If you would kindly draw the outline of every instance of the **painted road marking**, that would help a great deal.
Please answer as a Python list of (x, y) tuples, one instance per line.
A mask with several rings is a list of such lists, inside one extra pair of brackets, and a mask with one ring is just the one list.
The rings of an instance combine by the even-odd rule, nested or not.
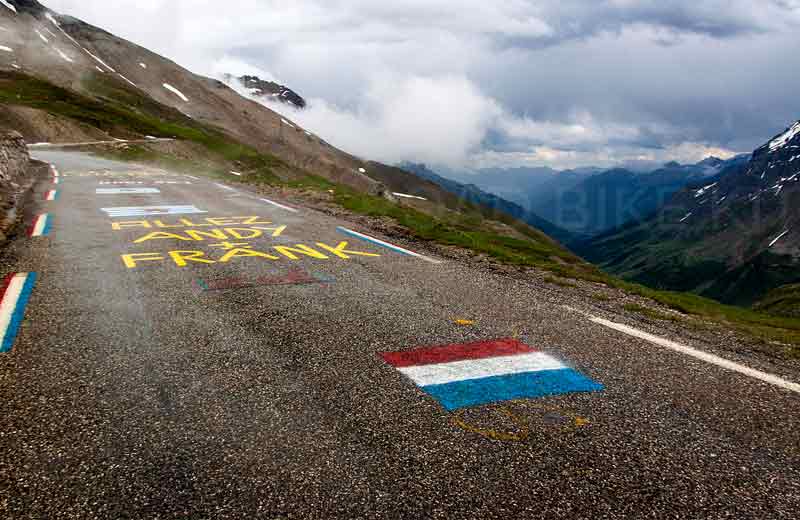
[(216, 186), (224, 190), (236, 192), (237, 191), (236, 189), (225, 185), (220, 183), (214, 183)]
[(58, 196), (58, 191), (56, 190), (49, 190), (45, 193), (44, 198), (44, 200), (49, 201), (53, 201), (57, 200)]
[(52, 181), (53, 184), (56, 185), (60, 184), (60, 178), (58, 177), (54, 177)]
[(48, 236), (51, 226), (51, 218), (49, 214), (45, 213), (37, 216), (32, 225), (29, 231), (29, 236), (31, 237)]
[(590, 321), (634, 337), (648, 341), (655, 344), (723, 368), (748, 376), (793, 392), (800, 393), (800, 384), (794, 383), (771, 374), (756, 370), (709, 353), (656, 336), (625, 325), (613, 322), (597, 317), (591, 317)]
[(54, 177), (58, 177), (60, 176), (59, 172), (56, 167), (56, 166), (51, 164), (50, 167)]
[(404, 255), (419, 258), (428, 262), (436, 264), (441, 264), (442, 262), (438, 260), (419, 254), (389, 243), (378, 239), (340, 226), (336, 228), (340, 233), (355, 237), (360, 239), (394, 251)]
[(157, 194), (161, 191), (157, 188), (144, 188), (97, 188), (95, 193), (101, 195), (122, 194)]
[(383, 353), (382, 358), (396, 368), (449, 411), (462, 408), (516, 399), (534, 398), (571, 393), (603, 391), (604, 387), (552, 357), (514, 339), (504, 339), (495, 341), (421, 348), (409, 351)]
[(36, 280), (36, 273), (18, 273), (10, 275), (6, 278), (0, 303), (0, 336), (3, 340), (0, 344), (0, 352), (9, 352), (12, 348), (20, 326), (24, 318), (25, 308)]
[(200, 180), (199, 178), (189, 175), (185, 175), (185, 176), (194, 180)]
[(260, 200), (267, 203), (284, 210), (295, 213), (300, 213), (297, 209), (287, 206), (265, 198), (262, 198), (258, 200)]
[(107, 213), (109, 217), (114, 218), (127, 217), (152, 216), (186, 214), (205, 214), (209, 212), (201, 210), (192, 205), (184, 205), (182, 206), (159, 206), (137, 207), (123, 207), (101, 208), (102, 211)]

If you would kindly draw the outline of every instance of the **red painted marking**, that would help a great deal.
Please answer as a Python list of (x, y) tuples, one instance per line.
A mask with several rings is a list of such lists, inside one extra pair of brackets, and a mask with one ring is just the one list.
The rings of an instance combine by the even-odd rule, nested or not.
[(426, 347), (408, 351), (384, 353), (380, 354), (386, 362), (397, 368), (425, 365), (494, 357), (508, 356), (539, 351), (515, 339), (510, 338), (484, 342)]
[(0, 293), (0, 303), (5, 297), (6, 293), (11, 281), (15, 277), (17, 273), (11, 273), (5, 277), (3, 281), (2, 290)]
[(38, 215), (35, 219), (34, 217), (33, 223), (28, 227), (27, 236), (30, 237), (33, 235), (35, 229), (39, 219)]

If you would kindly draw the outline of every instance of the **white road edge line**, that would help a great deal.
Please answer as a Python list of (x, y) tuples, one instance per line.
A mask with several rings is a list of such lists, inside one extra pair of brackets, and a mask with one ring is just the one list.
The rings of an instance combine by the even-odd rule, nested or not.
[(666, 348), (700, 360), (762, 381), (784, 389), (792, 391), (800, 394), (800, 384), (791, 382), (774, 375), (750, 368), (709, 353), (662, 338), (625, 325), (613, 322), (593, 316), (590, 321), (618, 331), (628, 335), (642, 339)]
[(284, 210), (295, 213), (299, 213), (298, 209), (293, 208), (283, 205), (271, 200), (263, 198), (261, 198), (257, 200), (260, 200), (267, 203)]
[(418, 258), (433, 264), (441, 264), (443, 262), (409, 250), (370, 236), (352, 230), (341, 226), (337, 227), (337, 231), (343, 234), (355, 237), (360, 239), (394, 251), (404, 255)]

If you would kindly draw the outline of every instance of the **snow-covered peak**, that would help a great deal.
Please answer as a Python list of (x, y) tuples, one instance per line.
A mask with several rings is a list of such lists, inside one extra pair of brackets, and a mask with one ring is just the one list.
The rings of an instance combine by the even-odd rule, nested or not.
[(6, 0), (0, 0), (0, 4), (1, 3), (9, 9), (13, 11), (15, 13), (17, 13), (17, 10), (15, 6)]
[(783, 147), (787, 144), (796, 136), (800, 134), (800, 121), (797, 122), (783, 134), (776, 138), (772, 140), (769, 144), (769, 149), (773, 152)]

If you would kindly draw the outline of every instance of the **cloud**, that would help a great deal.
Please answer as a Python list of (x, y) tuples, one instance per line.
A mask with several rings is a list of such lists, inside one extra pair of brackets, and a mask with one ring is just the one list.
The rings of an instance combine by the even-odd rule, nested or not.
[(311, 98), (306, 109), (297, 111), (287, 105), (258, 98), (254, 98), (295, 121), (308, 130), (326, 138), (334, 145), (364, 157), (393, 163), (409, 159), (433, 163), (457, 164), (480, 150), (483, 139), (502, 111), (495, 101), (486, 97), (466, 78), (453, 76), (433, 77), (406, 77), (376, 76), (371, 78), (360, 103), (354, 108), (344, 108), (319, 98)]
[(448, 164), (486, 163), (567, 166), (620, 163), (640, 157), (688, 160), (702, 153), (750, 151), (800, 117), (798, 36), (800, 27), (800, 0), (495, 0), (397, 0), (389, 3), (365, 0), (227, 0), (222, 17), (218, 0), (51, 0), (52, 8), (76, 15), (163, 54), (199, 73), (218, 76), (221, 72), (250, 73), (279, 80), (311, 101), (308, 112), (289, 115), (331, 142), (357, 155), (389, 161), (405, 159)]

